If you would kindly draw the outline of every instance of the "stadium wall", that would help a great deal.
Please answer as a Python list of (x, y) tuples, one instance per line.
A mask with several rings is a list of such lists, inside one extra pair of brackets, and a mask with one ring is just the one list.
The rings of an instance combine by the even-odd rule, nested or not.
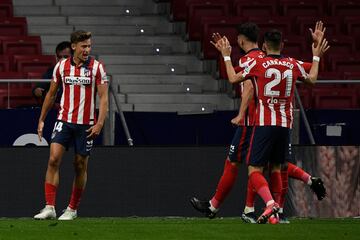
[[(94, 149), (90, 159), (88, 185), (79, 210), (79, 215), (83, 217), (138, 216), (201, 216), (190, 206), (189, 197), (196, 196), (206, 199), (212, 196), (215, 190), (216, 184), (222, 172), (226, 151), (226, 147), (99, 147)], [(286, 215), (311, 216), (353, 216), (360, 215), (359, 147), (295, 147), (298, 164), (304, 167), (310, 172), (323, 178), (329, 193), (328, 198), (321, 202), (315, 201), (312, 192), (302, 183), (289, 180), (292, 184), (289, 201), (286, 206)], [(14, 147), (10, 148), (0, 148), (1, 159), (0, 178), (1, 185), (0, 212), (0, 217), (31, 217), (44, 206), (43, 184), (49, 151), (48, 147)], [(237, 184), (222, 207), (219, 216), (239, 216), (243, 210), (247, 179), (246, 170), (243, 163), (240, 170)], [(70, 196), (73, 175), (72, 166), (72, 148), (65, 155), (61, 169), (61, 179), (57, 197), (57, 207), (58, 213), (67, 206)], [(258, 211), (263, 208), (259, 201), (256, 206)]]

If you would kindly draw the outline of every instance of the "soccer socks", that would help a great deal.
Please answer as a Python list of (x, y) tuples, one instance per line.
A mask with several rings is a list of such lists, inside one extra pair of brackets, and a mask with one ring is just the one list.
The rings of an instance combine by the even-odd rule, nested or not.
[(250, 174), (249, 179), (251, 182), (251, 183), (255, 190), (263, 200), (266, 204), (268, 206), (274, 203), (274, 201), (270, 192), (270, 190), (267, 182), (262, 173), (258, 171), (255, 171)]
[(247, 208), (247, 211), (251, 211), (251, 208), (254, 209), (254, 204), (256, 193), (252, 184), (249, 177), (247, 187), (246, 200), (246, 204), (245, 211)]
[(293, 164), (292, 165), (289, 161), (288, 166), (288, 176), (292, 178), (300, 180), (309, 185), (311, 184), (311, 176), (306, 172), (302, 169)]
[(73, 209), (71, 210), (76, 210), (78, 207), (80, 203), (81, 198), (83, 191), (83, 189), (81, 188), (76, 188), (74, 185), (73, 187), (71, 197), (69, 205), (69, 208)]
[(45, 197), (46, 205), (56, 206), (55, 205), (56, 195), (57, 187), (56, 186), (49, 183), (45, 182)]
[(286, 168), (285, 170), (281, 170), (282, 189), (281, 193), (281, 197), (279, 202), (278, 202), (281, 209), (283, 208), (285, 203), (286, 195), (288, 191), (288, 171)]
[(270, 179), (271, 184), (270, 185), (272, 194), (273, 194), (275, 202), (279, 203), (281, 199), (282, 187), (282, 182), (281, 173), (278, 171), (274, 171), (276, 172), (271, 172)]
[(211, 200), (210, 201), (211, 206), (216, 209), (218, 209), (225, 199), (230, 191), (231, 191), (236, 180), (236, 178), (238, 174), (238, 167), (235, 165), (231, 164), (231, 162), (227, 159), (226, 158), (223, 174), (217, 186), (217, 188), (215, 194)]

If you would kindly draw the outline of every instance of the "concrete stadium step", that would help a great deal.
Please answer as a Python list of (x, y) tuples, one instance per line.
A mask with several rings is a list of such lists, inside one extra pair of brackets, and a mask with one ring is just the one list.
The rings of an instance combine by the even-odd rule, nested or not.
[[(100, 16), (121, 16), (119, 15), (130, 16), (139, 15), (142, 13), (140, 9), (136, 7), (128, 6), (61, 6), (60, 11), (61, 15), (68, 16)], [(83, 19), (79, 19), (80, 21)]]
[(212, 91), (214, 92), (218, 90), (218, 81), (214, 79), (209, 75), (202, 74), (196, 75), (191, 74), (183, 75), (127, 75), (124, 74), (120, 75), (113, 75), (111, 80), (115, 83), (120, 84), (188, 84), (197, 85), (201, 86), (204, 91)]
[(144, 103), (152, 103), (167, 104), (172, 103), (183, 104), (181, 103), (188, 104), (212, 104), (216, 105), (220, 109), (231, 109), (234, 104), (234, 100), (230, 99), (226, 94), (206, 93), (200, 94), (194, 94), (190, 93), (186, 94), (176, 93), (167, 94), (127, 94), (127, 103), (139, 104)]
[(45, 6), (52, 6), (53, 4), (53, 0), (30, 0), (32, 1), (26, 0), (12, 0), (13, 4), (13, 6)]
[(55, 26), (68, 25), (67, 22), (67, 18), (62, 16), (28, 16), (26, 17), (28, 25), (48, 25), (53, 27)]
[[(132, 6), (142, 6), (148, 4), (153, 5), (154, 3), (153, 1), (149, 0), (108, 0), (104, 1), (94, 0), (86, 0), (88, 1), (80, 0), (55, 0), (55, 4), (58, 5), (62, 5), (77, 6), (81, 5), (88, 6), (94, 6), (113, 5)], [(17, 1), (28, 1), (26, 0), (14, 0)]]
[(52, 25), (33, 25), (29, 24), (28, 27), (29, 33), (32, 35), (42, 35), (46, 34), (47, 35), (51, 34), (56, 35), (69, 35), (75, 30), (84, 30), (91, 31), (95, 35), (104, 35), (108, 36), (117, 35), (130, 35), (134, 36), (143, 35), (155, 35), (155, 29), (150, 26), (114, 26), (81, 26), (77, 27), (66, 25), (50, 26)]
[(113, 64), (111, 65), (120, 64), (150, 64), (148, 63), (155, 64), (176, 64), (186, 66), (188, 72), (203, 72), (203, 63), (193, 55), (169, 55), (147, 56), (133, 56), (131, 55), (125, 56), (113, 55), (115, 56), (107, 55), (99, 55), (99, 59), (108, 64)]
[(94, 33), (94, 34), (105, 35), (144, 35), (165, 34), (173, 34), (173, 29), (171, 25), (170, 25), (166, 27), (158, 27), (146, 25), (129, 26), (123, 25), (125, 26), (115, 25), (75, 25), (75, 29), (85, 29)]
[(134, 111), (137, 112), (176, 112), (180, 114), (201, 114), (212, 113), (215, 109), (216, 111), (216, 105), (210, 104), (134, 104)]
[(50, 35), (48, 34), (59, 35), (65, 35), (69, 36), (64, 40), (69, 40), (70, 37), (69, 37), (71, 33), (75, 30), (73, 26), (69, 26), (65, 25), (63, 26), (59, 26), (53, 27), (55, 26), (41, 25), (28, 25), (28, 31), (29, 35), (41, 35), (45, 34)]
[(15, 6), (14, 9), (14, 15), (19, 16), (49, 16), (60, 15), (60, 7), (58, 6)]
[[(126, 55), (130, 54), (135, 55), (158, 55), (159, 53), (164, 54), (169, 54), (173, 52), (170, 46), (162, 46), (140, 45), (133, 46), (129, 45), (101, 45), (95, 44), (92, 48), (92, 52), (90, 52), (94, 55), (103, 54), (113, 54)], [(50, 54), (54, 53), (54, 48), (55, 50), (56, 45), (43, 45), (42, 47), (44, 55), (45, 54)]]
[(110, 75), (119, 74), (140, 74), (138, 73), (145, 74), (186, 74), (187, 72), (186, 67), (184, 66), (179, 65), (175, 64), (164, 65), (156, 64), (158, 65), (153, 64), (133, 65), (125, 65), (127, 64), (117, 65), (105, 64), (107, 73)]
[(134, 84), (119, 84), (118, 86), (121, 94), (122, 93), (126, 94), (133, 93), (201, 93), (202, 91), (201, 87), (197, 85), (187, 84)]
[[(68, 23), (71, 25), (127, 25), (131, 26), (136, 25), (147, 25), (164, 27), (168, 27), (172, 25), (166, 18), (157, 15), (145, 16), (127, 16), (119, 17), (103, 16), (98, 16), (95, 14), (92, 16), (87, 15), (81, 16), (68, 16)], [(101, 12), (98, 12), (98, 15), (100, 15)]]
[[(178, 36), (169, 35), (153, 36), (107, 36), (95, 35), (92, 37), (93, 43), (95, 48), (98, 45), (115, 45), (120, 44), (118, 45), (126, 44), (143, 45), (147, 44), (156, 45), (164, 45), (171, 46), (173, 53), (188, 53), (188, 47), (186, 43)], [(43, 45), (51, 45), (55, 47), (59, 42), (69, 39), (69, 35), (42, 35), (41, 38)]]

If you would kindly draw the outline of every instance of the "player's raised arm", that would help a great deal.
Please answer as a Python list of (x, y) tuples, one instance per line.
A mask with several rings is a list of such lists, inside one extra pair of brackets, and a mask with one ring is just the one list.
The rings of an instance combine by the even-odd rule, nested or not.
[(226, 37), (225, 36), (215, 44), (213, 43), (216, 48), (220, 51), (224, 59), (225, 64), (229, 82), (232, 83), (241, 82), (245, 80), (244, 74), (243, 72), (237, 73), (236, 73), (231, 61), (231, 56), (230, 58), (232, 48), (231, 47), (230, 43)]
[(319, 43), (324, 37), (325, 31), (326, 31), (326, 27), (324, 27), (324, 23), (321, 21), (317, 21), (315, 25), (314, 31), (312, 28), (309, 28), (309, 30), (311, 34), (314, 44), (314, 45), (316, 48)]
[(241, 101), (238, 115), (234, 118), (231, 121), (231, 123), (235, 125), (240, 126), (243, 118), (245, 117), (245, 113), (249, 106), (249, 105), (254, 93), (253, 85), (250, 79), (243, 82), (243, 88), (241, 97)]
[(328, 42), (326, 39), (322, 39), (320, 43), (315, 47), (313, 42), (313, 45), (312, 43), (313, 60), (311, 68), (309, 74), (307, 74), (304, 80), (308, 83), (315, 84), (318, 75), (319, 65), (320, 59), (323, 55), (330, 47), (328, 44)]

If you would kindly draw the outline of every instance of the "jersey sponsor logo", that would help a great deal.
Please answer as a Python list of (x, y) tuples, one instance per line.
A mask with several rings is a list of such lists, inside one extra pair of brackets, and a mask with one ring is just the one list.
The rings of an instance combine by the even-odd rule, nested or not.
[(65, 83), (75, 85), (87, 85), (91, 84), (91, 80), (90, 77), (74, 77), (76, 76), (72, 77), (68, 76), (69, 77), (65, 77)]
[(236, 146), (232, 145), (230, 147), (229, 153), (230, 155), (234, 153), (235, 151), (235, 147)]

